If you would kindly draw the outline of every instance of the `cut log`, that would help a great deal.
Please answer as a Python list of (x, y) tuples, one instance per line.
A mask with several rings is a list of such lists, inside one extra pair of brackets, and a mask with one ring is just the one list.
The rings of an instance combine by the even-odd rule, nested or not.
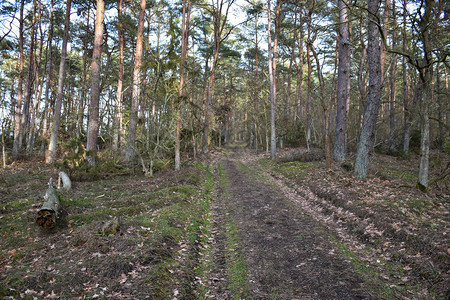
[(40, 210), (38, 211), (36, 221), (37, 224), (45, 229), (51, 229), (55, 227), (61, 206), (59, 199), (58, 191), (62, 191), (65, 192), (71, 189), (71, 181), (69, 177), (64, 171), (59, 172), (59, 177), (58, 182), (62, 182), (62, 187), (58, 187), (58, 189), (53, 188), (53, 181), (50, 177), (49, 186), (44, 197), (44, 203)]
[(44, 203), (41, 209), (38, 211), (37, 216), (36, 223), (41, 226), (45, 229), (51, 229), (55, 227), (57, 219), (61, 205), (59, 200), (59, 196), (57, 190), (50, 186), (47, 190), (44, 199)]

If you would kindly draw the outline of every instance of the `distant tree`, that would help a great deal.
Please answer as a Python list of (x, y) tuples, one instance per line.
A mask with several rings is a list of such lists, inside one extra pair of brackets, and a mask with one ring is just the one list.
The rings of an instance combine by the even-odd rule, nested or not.
[(214, 96), (214, 92), (215, 78), (219, 60), (220, 48), (222, 44), (228, 37), (231, 32), (232, 28), (229, 28), (227, 22), (229, 15), (229, 11), (235, 0), (231, 0), (227, 1), (223, 0), (211, 0), (211, 6), (205, 6), (206, 9), (212, 17), (213, 23), (213, 61), (209, 73), (208, 83), (206, 87), (206, 103), (204, 103), (204, 121), (203, 144), (202, 149), (203, 153), (208, 153), (209, 136), (210, 124), (209, 126), (210, 118), (210, 112), (212, 100)]
[(16, 157), (18, 156), (21, 149), (20, 139), (21, 123), (22, 105), (23, 89), (24, 67), (24, 51), (23, 47), (24, 39), (23, 33), (24, 35), (24, 11), (25, 1), (21, 0), (20, 12), (19, 23), (19, 64), (17, 96), (16, 108), (15, 115), (14, 138), (13, 144), (12, 155)]
[(116, 94), (115, 111), (115, 116), (114, 121), (112, 150), (115, 152), (119, 149), (119, 139), (125, 137), (119, 137), (122, 129), (122, 112), (123, 92), (124, 70), (124, 31), (123, 8), (123, 0), (118, 0), (118, 23), (117, 27), (118, 31), (119, 55), (119, 66), (117, 88)]
[(50, 11), (49, 22), (50, 20), (47, 42), (47, 67), (45, 83), (44, 104), (44, 108), (42, 116), (42, 126), (41, 124), (42, 129), (41, 142), (42, 142), (41, 147), (41, 155), (45, 155), (46, 142), (48, 139), (47, 133), (48, 129), (48, 118), (49, 98), (51, 86), (51, 82), (52, 62), (53, 55), (52, 46), (53, 35), (54, 25), (53, 19), (54, 19), (53, 15), (54, 11), (54, 1), (52, 0), (50, 2)]
[(55, 105), (53, 121), (48, 151), (46, 155), (46, 162), (50, 164), (54, 163), (56, 157), (57, 143), (59, 132), (60, 123), (61, 115), (61, 109), (63, 97), (65, 73), (66, 65), (67, 47), (70, 16), (71, 4), (71, 0), (68, 0), (66, 4), (66, 15), (65, 20), (63, 42), (61, 52), (60, 64), (58, 80), (58, 86), (57, 97)]
[(191, 0), (183, 0), (182, 23), (182, 33), (181, 52), (180, 71), (180, 79), (178, 95), (179, 97), (178, 103), (176, 106), (176, 127), (175, 150), (175, 170), (180, 170), (181, 159), (180, 158), (180, 109), (181, 101), (183, 101), (184, 90), (183, 90), (185, 78), (185, 63), (188, 47), (189, 27), (190, 23), (191, 7)]
[(268, 0), (268, 66), (270, 96), (270, 116), (271, 114), (270, 122), (271, 126), (270, 135), (270, 155), (272, 159), (276, 159), (276, 146), (277, 142), (276, 131), (276, 99), (277, 95), (276, 86), (276, 80), (277, 72), (276, 74), (277, 64), (277, 48), (278, 36), (280, 20), (280, 10), (282, 2), (281, 0), (277, 0), (275, 12), (275, 27), (273, 40), (273, 44), (272, 46), (271, 17), (271, 8), (270, 4), (271, 0)]
[[(397, 55), (393, 52), (390, 64), (390, 74), (389, 76), (390, 80), (389, 85), (390, 83), (389, 107), (389, 124), (388, 145), (388, 149), (390, 153), (394, 152), (397, 146), (396, 139), (395, 104), (396, 86), (397, 62)], [(396, 50), (397, 44), (396, 16), (395, 4), (395, 0), (392, 0), (392, 25), (394, 29), (392, 32), (392, 44), (391, 49)]]
[(87, 135), (87, 144), (86, 149), (89, 153), (86, 157), (90, 165), (96, 165), (96, 159), (97, 143), (99, 127), (99, 112), (100, 90), (100, 78), (102, 42), (103, 40), (103, 25), (105, 5), (104, 0), (97, 0), (95, 25), (94, 40), (94, 45), (91, 68), (91, 99), (89, 107), (89, 119)]
[(143, 48), (143, 36), (144, 30), (145, 12), (146, 0), (141, 0), (138, 25), (136, 48), (135, 60), (133, 73), (132, 96), (132, 101), (130, 115), (129, 125), (128, 140), (125, 157), (125, 161), (129, 161), (134, 157), (135, 153), (135, 144), (137, 125), (137, 114), (141, 89), (141, 71)]

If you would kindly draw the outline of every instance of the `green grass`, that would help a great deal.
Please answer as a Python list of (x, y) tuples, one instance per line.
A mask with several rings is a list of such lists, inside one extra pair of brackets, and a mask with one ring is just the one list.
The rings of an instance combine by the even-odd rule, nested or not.
[[(129, 277), (128, 272), (140, 264), (145, 264), (146, 270), (139, 273), (142, 286), (151, 299), (163, 299), (172, 298), (174, 288), (180, 289), (180, 294), (194, 295), (198, 287), (191, 284), (191, 272), (203, 273), (205, 269), (198, 255), (206, 249), (198, 246), (208, 243), (211, 228), (210, 211), (211, 194), (214, 186), (210, 169), (206, 163), (197, 162), (189, 165), (174, 177), (167, 177), (159, 186), (144, 183), (136, 184), (141, 178), (133, 176), (112, 177), (96, 181), (77, 183), (74, 190), (60, 196), (66, 214), (52, 231), (46, 232), (34, 223), (35, 211), (31, 211), (32, 205), (41, 203), (43, 197), (35, 195), (37, 190), (29, 191), (30, 186), (41, 186), (43, 195), (46, 187), (41, 183), (42, 179), (40, 174), (29, 174), (25, 172), (10, 174), (3, 173), (0, 181), (5, 181), (11, 186), (16, 182), (27, 183), (27, 186), (10, 187), (8, 197), (1, 200), (4, 213), (0, 214), (0, 236), (2, 240), (0, 248), (0, 260), (9, 266), (0, 282), (0, 298), (11, 296), (19, 299), (26, 289), (44, 291), (44, 297), (53, 290), (67, 297), (76, 297), (71, 291), (83, 291), (83, 283), (98, 281), (93, 275), (110, 277), (99, 286), (109, 286), (109, 291), (123, 288), (118, 282), (122, 273)], [(107, 236), (98, 234), (102, 224), (115, 217), (121, 217), (119, 234)], [(182, 260), (176, 259), (181, 244), (188, 244), (186, 255)], [(39, 268), (33, 261), (48, 252), (52, 254), (49, 260), (38, 260)], [(92, 271), (88, 274), (83, 274), (80, 270), (84, 267)], [(57, 269), (58, 273), (47, 271), (48, 268)], [(91, 291), (84, 294), (92, 296), (97, 292)], [(103, 256), (92, 257), (92, 253), (99, 253)], [(49, 283), (54, 277), (58, 282)], [(126, 282), (135, 284), (130, 279)]]
[(234, 299), (241, 299), (246, 297), (249, 293), (247, 273), (247, 267), (245, 262), (239, 250), (239, 240), (237, 230), (233, 221), (229, 221), (226, 225), (226, 246), (225, 253), (226, 251), (227, 269), (227, 275), (229, 282), (229, 287), (232, 293)]
[[(249, 293), (247, 271), (247, 267), (243, 257), (240, 252), (240, 243), (237, 229), (234, 222), (229, 218), (227, 218), (225, 226), (226, 237), (225, 246), (225, 250), (226, 266), (228, 282), (228, 287), (232, 293), (232, 299), (239, 299), (246, 298)], [(217, 168), (220, 180), (220, 186), (223, 191), (223, 197), (226, 201), (229, 196), (227, 189), (229, 185), (229, 179), (225, 171), (219, 163)], [(247, 171), (252, 171), (244, 164), (237, 165)]]
[(281, 173), (283, 175), (288, 178), (293, 179), (299, 176), (310, 174), (312, 172), (318, 167), (319, 163), (320, 162), (302, 162), (295, 161), (291, 162), (288, 162), (279, 164), (274, 167), (274, 171)]

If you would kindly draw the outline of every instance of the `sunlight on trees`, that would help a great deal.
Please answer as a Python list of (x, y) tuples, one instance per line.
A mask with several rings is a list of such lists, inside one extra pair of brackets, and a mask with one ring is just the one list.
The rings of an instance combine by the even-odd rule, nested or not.
[(233, 0), (177, 1), (96, 1), (55, 2), (51, 0), (4, 1), (0, 6), (0, 53), (2, 61), (0, 68), (1, 131), (4, 166), (19, 158), (44, 157), (48, 163), (58, 162), (63, 156), (63, 145), (74, 138), (86, 148), (88, 161), (95, 165), (97, 157), (140, 166), (145, 172), (152, 173), (155, 162), (168, 159), (176, 170), (182, 169), (183, 162), (235, 141), (243, 142), (256, 152), (265, 151), (274, 159), (279, 148), (294, 147), (321, 148), (337, 165), (355, 160), (355, 176), (365, 178), (370, 172), (370, 157), (376, 152), (407, 158), (420, 154), (420, 165), (417, 170), (418, 186), (429, 189), (430, 151), (442, 151), (449, 142), (448, 125), (448, 20), (446, 3), (442, 0), (412, 1), (401, 0), (371, 1), (237, 1)]

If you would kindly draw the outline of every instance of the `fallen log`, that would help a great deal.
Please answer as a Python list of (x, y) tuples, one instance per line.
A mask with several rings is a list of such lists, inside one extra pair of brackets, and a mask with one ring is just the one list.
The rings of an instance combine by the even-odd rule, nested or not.
[(55, 227), (61, 206), (58, 190), (67, 191), (71, 189), (71, 183), (70, 179), (66, 173), (60, 171), (59, 176), (63, 183), (63, 187), (57, 189), (53, 188), (52, 183), (52, 179), (50, 179), (48, 188), (44, 197), (44, 202), (37, 214), (36, 223), (41, 226), (45, 229), (51, 229)]
[(45, 229), (51, 229), (55, 227), (57, 219), (59, 214), (59, 210), (61, 206), (58, 193), (56, 189), (50, 186), (47, 190), (44, 199), (44, 203), (40, 210), (38, 211), (37, 216), (36, 223), (41, 226)]

